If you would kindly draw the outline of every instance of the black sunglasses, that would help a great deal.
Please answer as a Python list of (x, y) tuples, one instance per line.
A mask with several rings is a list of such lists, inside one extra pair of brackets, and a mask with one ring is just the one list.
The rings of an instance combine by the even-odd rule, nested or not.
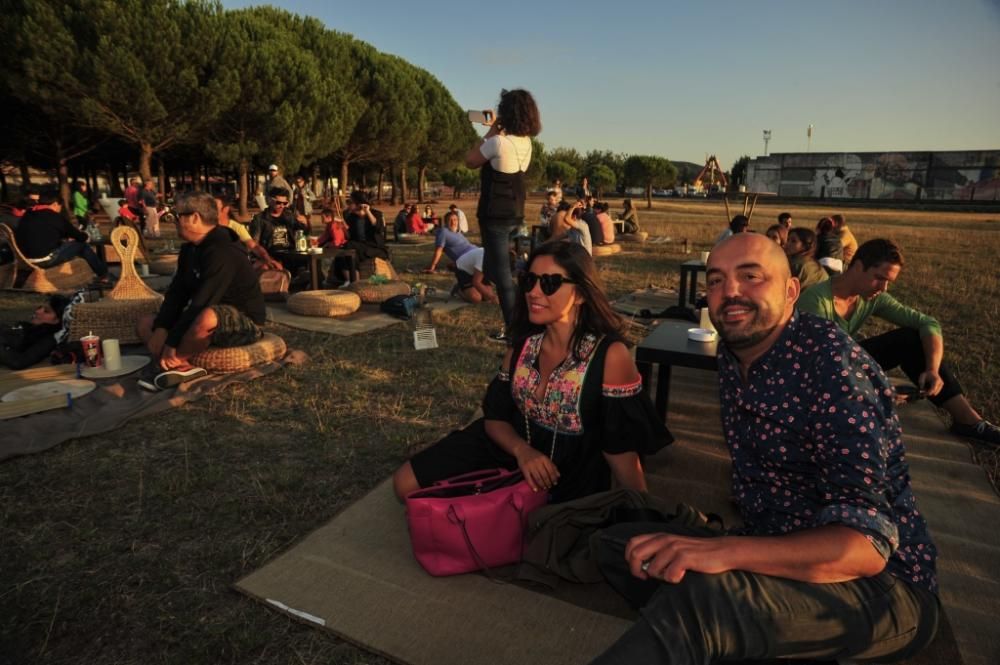
[(273, 203), (276, 207), (279, 206), (287, 207), (289, 205), (289, 201), (281, 201), (274, 199)]
[(519, 275), (519, 284), (523, 292), (527, 293), (533, 290), (536, 284), (540, 282), (543, 295), (550, 296), (560, 289), (562, 285), (566, 283), (575, 284), (575, 281), (560, 274), (545, 274), (539, 275), (532, 272), (524, 272)]

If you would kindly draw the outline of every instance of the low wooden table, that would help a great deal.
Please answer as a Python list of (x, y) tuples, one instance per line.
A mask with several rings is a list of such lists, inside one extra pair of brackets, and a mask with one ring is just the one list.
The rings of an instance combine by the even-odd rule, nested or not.
[(679, 307), (693, 306), (697, 299), (697, 286), (699, 273), (707, 270), (706, 264), (699, 259), (693, 259), (682, 263), (680, 267), (680, 282), (678, 302)]
[(674, 365), (678, 366), (717, 371), (717, 342), (697, 342), (690, 340), (687, 336), (688, 329), (696, 326), (693, 322), (673, 320), (664, 320), (636, 347), (636, 363), (645, 387), (649, 387), (654, 365), (658, 365), (657, 381), (654, 405), (657, 412), (666, 423), (668, 406), (671, 370)]
[(358, 270), (357, 259), (357, 255), (355, 251), (351, 249), (344, 249), (325, 247), (321, 253), (306, 252), (308, 253), (294, 252), (300, 256), (308, 254), (309, 260), (308, 266), (310, 273), (310, 280), (311, 290), (319, 290), (319, 260), (322, 258), (328, 258), (349, 257), (351, 262), (351, 275)]

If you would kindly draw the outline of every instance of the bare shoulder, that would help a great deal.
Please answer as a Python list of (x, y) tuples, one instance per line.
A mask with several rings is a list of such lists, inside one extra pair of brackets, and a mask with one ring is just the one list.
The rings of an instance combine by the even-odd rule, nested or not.
[(609, 385), (622, 385), (634, 382), (639, 379), (639, 375), (630, 352), (624, 343), (616, 341), (609, 345), (605, 359), (604, 368), (604, 384)]

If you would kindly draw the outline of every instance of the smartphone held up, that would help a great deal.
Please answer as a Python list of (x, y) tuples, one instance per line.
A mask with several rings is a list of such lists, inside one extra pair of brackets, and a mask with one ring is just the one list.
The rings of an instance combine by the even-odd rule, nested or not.
[(477, 124), (488, 125), (486, 126), (492, 125), (495, 116), (493, 110), (484, 110), (480, 111), (470, 110), (467, 113), (470, 122)]

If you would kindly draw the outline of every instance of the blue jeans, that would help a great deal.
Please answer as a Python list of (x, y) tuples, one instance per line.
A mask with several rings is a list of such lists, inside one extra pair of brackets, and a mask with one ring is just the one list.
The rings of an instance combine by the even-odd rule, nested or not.
[(76, 241), (70, 241), (62, 244), (55, 252), (53, 258), (43, 263), (37, 263), (38, 267), (47, 268), (65, 263), (77, 257), (81, 257), (87, 262), (91, 269), (97, 276), (102, 277), (106, 276), (108, 271), (106, 264), (104, 262), (87, 243)]
[(514, 220), (490, 221), (481, 225), (481, 234), (484, 251), (484, 276), (495, 286), (500, 303), (505, 326), (509, 328), (515, 303), (516, 293), (511, 272), (509, 254), (511, 230), (518, 225)]

